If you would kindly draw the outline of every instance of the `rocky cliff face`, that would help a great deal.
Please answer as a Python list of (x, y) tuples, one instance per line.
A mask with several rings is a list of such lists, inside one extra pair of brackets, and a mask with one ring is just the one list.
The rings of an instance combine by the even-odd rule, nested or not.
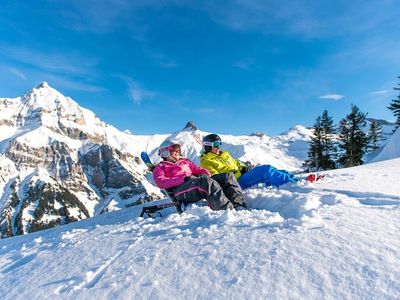
[(75, 102), (43, 83), (21, 97), (13, 99), (0, 99), (0, 233), (3, 238), (45, 229), (83, 219), (112, 210), (119, 209), (162, 197), (160, 191), (149, 183), (145, 178), (146, 169), (139, 159), (130, 153), (138, 153), (142, 149), (135, 149), (135, 142), (131, 135), (121, 132), (99, 120), (93, 113), (81, 107)]

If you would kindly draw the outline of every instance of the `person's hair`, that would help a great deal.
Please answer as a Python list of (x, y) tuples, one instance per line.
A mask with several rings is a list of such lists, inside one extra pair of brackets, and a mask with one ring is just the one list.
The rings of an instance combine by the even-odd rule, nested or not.
[(167, 146), (160, 149), (160, 156), (161, 156), (163, 160), (168, 160), (166, 159), (170, 158), (170, 151), (175, 151), (179, 149), (180, 151), (181, 149), (181, 145), (177, 144), (171, 144)]
[(172, 144), (170, 147), (170, 152), (171, 150), (175, 151), (179, 149), (180, 151), (181, 149), (181, 145), (179, 144)]

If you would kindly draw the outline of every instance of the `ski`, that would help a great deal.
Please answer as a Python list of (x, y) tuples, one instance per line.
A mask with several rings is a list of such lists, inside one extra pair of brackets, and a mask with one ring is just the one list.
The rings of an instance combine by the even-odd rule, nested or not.
[(153, 170), (155, 166), (154, 165), (151, 161), (150, 157), (149, 157), (148, 153), (143, 151), (140, 155), (142, 160), (146, 165), (149, 169), (151, 171)]

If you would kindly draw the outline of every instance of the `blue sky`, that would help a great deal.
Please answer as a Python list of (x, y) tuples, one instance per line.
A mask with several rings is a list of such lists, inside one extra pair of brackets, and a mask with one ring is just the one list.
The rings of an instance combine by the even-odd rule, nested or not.
[(228, 1), (165, 0), (41, 1), (15, 1), (1, 0), (0, 5), (0, 97), (15, 97), (44, 81), (95, 113), (103, 120), (122, 130), (128, 129), (137, 134), (169, 133), (180, 129), (191, 119), (201, 130), (236, 135), (260, 131), (273, 136), (297, 124), (311, 126), (325, 108), (338, 123), (349, 111), (352, 102), (371, 117), (395, 120), (386, 106), (397, 96), (393, 89), (399, 82), (397, 78), (400, 74), (400, 1), (393, 0), (315, 1), (246, 0)]

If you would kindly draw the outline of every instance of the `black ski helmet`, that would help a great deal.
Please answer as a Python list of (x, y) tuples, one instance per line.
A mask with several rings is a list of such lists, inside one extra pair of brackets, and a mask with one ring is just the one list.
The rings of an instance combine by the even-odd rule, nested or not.
[[(204, 149), (206, 153), (211, 151), (212, 147), (212, 146), (209, 145), (209, 143), (218, 142), (218, 141), (220, 142), (222, 141), (219, 135), (215, 134), (209, 134), (204, 137), (203, 140)], [(206, 144), (207, 142), (207, 146)]]

